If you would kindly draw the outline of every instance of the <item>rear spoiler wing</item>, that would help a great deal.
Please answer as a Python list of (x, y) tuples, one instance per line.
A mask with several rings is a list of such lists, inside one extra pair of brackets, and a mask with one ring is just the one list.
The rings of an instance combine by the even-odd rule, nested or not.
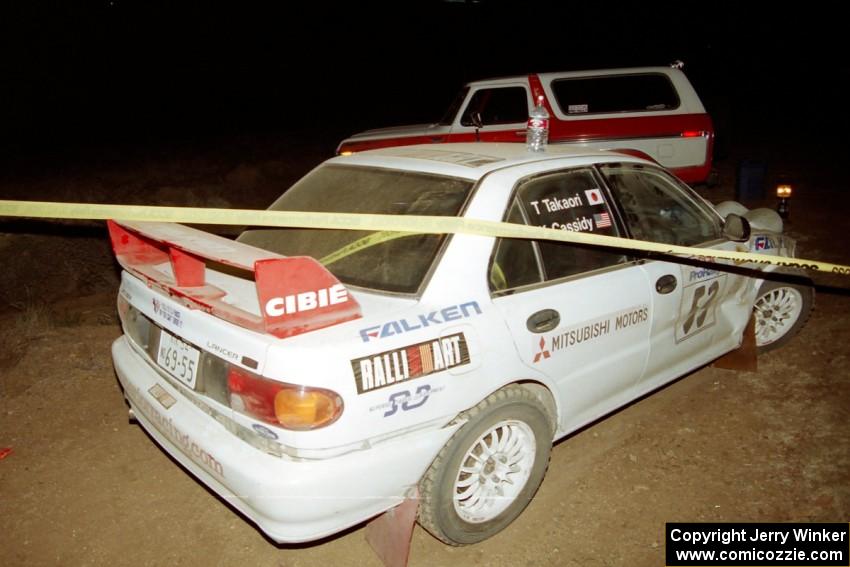
[[(359, 304), (338, 279), (315, 259), (307, 256), (287, 257), (178, 224), (154, 222), (134, 222), (108, 220), (107, 224), (113, 250), (120, 265), (153, 287), (160, 289), (190, 308), (199, 309), (244, 328), (286, 338), (362, 317)], [(253, 273), (260, 307), (260, 315), (239, 308), (225, 301), (227, 292), (206, 282), (207, 260)], [(172, 273), (162, 270), (168, 264)]]

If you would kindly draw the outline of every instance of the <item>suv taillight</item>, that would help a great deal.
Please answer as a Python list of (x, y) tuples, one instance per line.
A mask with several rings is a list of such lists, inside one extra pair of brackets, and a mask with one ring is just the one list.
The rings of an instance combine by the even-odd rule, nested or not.
[(270, 424), (293, 430), (311, 430), (329, 425), (338, 419), (343, 410), (343, 401), (339, 395), (329, 390), (284, 383), (266, 379), (234, 366), (228, 366), (227, 381), (231, 408), (235, 410)]

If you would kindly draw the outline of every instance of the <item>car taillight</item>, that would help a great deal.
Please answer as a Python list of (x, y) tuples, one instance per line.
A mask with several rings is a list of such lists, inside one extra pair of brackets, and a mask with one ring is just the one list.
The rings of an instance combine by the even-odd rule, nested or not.
[(231, 365), (228, 370), (227, 379), (231, 408), (267, 423), (294, 430), (309, 430), (331, 425), (343, 412), (343, 401), (339, 395), (329, 390), (279, 382), (266, 379)]
[(685, 131), (681, 133), (681, 136), (686, 138), (697, 137), (707, 136), (707, 132), (702, 130), (698, 131), (694, 130), (695, 131)]

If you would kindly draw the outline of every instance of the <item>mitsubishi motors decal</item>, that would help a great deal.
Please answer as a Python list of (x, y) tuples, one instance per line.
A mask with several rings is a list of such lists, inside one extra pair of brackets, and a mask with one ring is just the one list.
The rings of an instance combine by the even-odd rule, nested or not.
[(585, 343), (591, 343), (601, 337), (621, 332), (633, 327), (648, 324), (650, 311), (649, 305), (639, 305), (574, 325), (554, 333), (549, 333), (542, 336), (536, 335), (532, 340), (532, 363), (537, 364), (557, 356), (559, 353), (577, 348)]
[(426, 376), (469, 363), (470, 359), (466, 340), (462, 332), (455, 334), (357, 359), (351, 361), (358, 394), (367, 393), (382, 388)]

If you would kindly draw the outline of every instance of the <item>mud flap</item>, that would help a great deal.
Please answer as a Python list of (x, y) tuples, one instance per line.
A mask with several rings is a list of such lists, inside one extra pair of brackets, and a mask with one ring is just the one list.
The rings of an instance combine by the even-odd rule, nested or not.
[(407, 567), (413, 530), (417, 514), (419, 499), (418, 489), (413, 495), (406, 498), (402, 503), (371, 520), (366, 527), (366, 540), (386, 567)]
[(735, 370), (754, 372), (758, 370), (757, 359), (757, 350), (755, 336), (755, 318), (751, 317), (744, 331), (741, 346), (718, 359), (713, 362), (712, 366), (717, 368)]

